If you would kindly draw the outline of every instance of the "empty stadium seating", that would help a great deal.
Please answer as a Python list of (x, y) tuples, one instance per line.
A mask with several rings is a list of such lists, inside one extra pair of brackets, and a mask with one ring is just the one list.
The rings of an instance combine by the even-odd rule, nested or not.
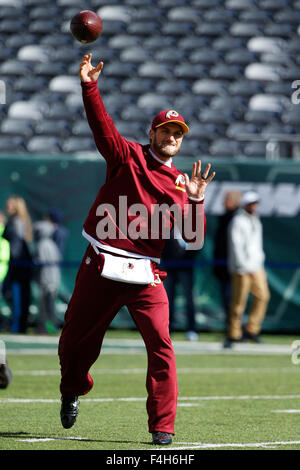
[[(197, 157), (265, 158), (271, 156), (267, 151), (269, 139), (283, 141), (291, 147), (300, 137), (300, 109), (292, 101), (292, 82), (300, 79), (300, 1), (283, 0), (125, 0), (0, 0), (0, 77), (6, 87), (6, 101), (0, 105), (1, 131), (0, 152), (62, 152), (71, 153), (96, 151), (93, 139), (85, 118), (81, 97), (78, 69), (82, 55), (92, 51), (94, 63), (101, 59), (105, 62), (100, 84), (107, 110), (115, 121), (120, 132), (128, 138), (147, 143), (149, 126), (154, 115), (162, 109), (174, 108), (184, 115), (191, 129), (190, 135), (185, 138), (181, 154)], [(83, 8), (98, 11), (103, 20), (103, 35), (91, 45), (82, 45), (72, 38), (69, 29), (71, 17)], [(281, 156), (288, 157), (290, 153), (285, 151)]]

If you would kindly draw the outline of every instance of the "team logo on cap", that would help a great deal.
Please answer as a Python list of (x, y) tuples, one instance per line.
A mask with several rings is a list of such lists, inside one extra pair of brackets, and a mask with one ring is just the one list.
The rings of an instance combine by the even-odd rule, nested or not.
[(177, 111), (173, 110), (169, 110), (166, 114), (166, 118), (169, 119), (171, 119), (173, 117), (178, 117), (179, 115), (179, 113)]

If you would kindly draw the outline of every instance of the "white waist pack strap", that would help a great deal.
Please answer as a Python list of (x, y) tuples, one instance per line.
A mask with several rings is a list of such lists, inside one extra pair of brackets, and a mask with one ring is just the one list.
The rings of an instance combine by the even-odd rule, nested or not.
[(151, 265), (151, 261), (148, 259), (140, 259), (120, 257), (101, 252), (104, 257), (104, 265), (101, 274), (104, 277), (112, 280), (117, 281), (136, 284), (149, 284), (154, 282), (154, 276)]

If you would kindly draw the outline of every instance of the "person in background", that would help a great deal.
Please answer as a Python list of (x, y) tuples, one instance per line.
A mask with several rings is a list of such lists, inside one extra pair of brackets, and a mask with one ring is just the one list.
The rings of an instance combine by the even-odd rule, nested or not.
[(218, 217), (218, 221), (214, 239), (214, 263), (213, 272), (218, 281), (220, 286), (223, 309), (225, 313), (225, 326), (228, 327), (228, 317), (230, 300), (231, 286), (231, 277), (228, 268), (228, 227), (233, 217), (236, 213), (241, 203), (241, 193), (238, 191), (229, 191), (225, 193), (223, 204), (224, 204), (224, 213)]
[(176, 287), (181, 284), (185, 301), (185, 307), (187, 323), (186, 334), (186, 338), (190, 341), (198, 341), (198, 334), (196, 330), (195, 311), (195, 306), (193, 293), (194, 281), (194, 261), (197, 254), (197, 250), (188, 250), (188, 244), (184, 241), (175, 227), (171, 234), (170, 239), (167, 239), (162, 256), (162, 265), (165, 266), (168, 275), (164, 282), (169, 301), (170, 321), (170, 332), (174, 331)]
[[(10, 255), (10, 249), (9, 242), (3, 238), (3, 234), (6, 222), (6, 217), (3, 211), (0, 211), (0, 291), (2, 294), (3, 283), (6, 277), (8, 270)], [(0, 331), (4, 327), (5, 329), (5, 322), (4, 317), (0, 316)]]
[(10, 247), (9, 243), (3, 236), (4, 228), (5, 230), (6, 218), (4, 212), (0, 211), (0, 289), (7, 274), (8, 270), (10, 255)]
[(17, 195), (8, 198), (6, 202), (6, 210), (8, 219), (2, 236), (10, 243), (10, 259), (8, 272), (4, 282), (4, 293), (5, 297), (10, 303), (12, 307), (12, 318), (11, 331), (15, 333), (25, 333), (28, 326), (29, 309), (30, 305), (31, 287), (32, 261), (29, 245), (32, 240), (32, 224), (25, 200)]
[[(233, 218), (229, 226), (228, 237), (229, 263), (229, 268), (232, 278), (232, 289), (227, 336), (224, 346), (229, 347), (235, 342), (251, 339), (255, 342), (261, 342), (260, 333), (263, 320), (265, 316), (270, 296), (266, 273), (264, 267), (265, 254), (263, 248), (263, 234), (262, 225), (257, 213), (259, 198), (258, 194), (253, 191), (247, 191), (242, 198), (242, 207)], [(250, 292), (253, 297), (248, 322), (244, 330), (242, 328), (242, 316), (246, 308), (248, 299)]]
[(59, 264), (61, 260), (61, 254), (56, 244), (53, 239), (53, 235), (55, 228), (53, 224), (49, 221), (44, 220), (34, 223), (34, 229), (35, 251), (36, 280), (38, 284), (40, 292), (40, 309), (37, 330), (38, 333), (57, 332), (58, 320), (55, 311), (55, 303), (61, 278)]
[(52, 237), (56, 244), (61, 254), (61, 256), (63, 256), (65, 249), (66, 242), (69, 236), (69, 232), (65, 226), (64, 228), (63, 221), (63, 213), (60, 209), (52, 208), (48, 211), (48, 213), (47, 218), (51, 221), (54, 226), (54, 230), (53, 235)]

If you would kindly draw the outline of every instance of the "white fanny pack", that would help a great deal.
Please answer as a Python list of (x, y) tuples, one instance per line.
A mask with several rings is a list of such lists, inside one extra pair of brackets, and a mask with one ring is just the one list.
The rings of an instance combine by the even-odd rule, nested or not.
[(122, 282), (137, 284), (150, 284), (154, 282), (154, 275), (151, 266), (151, 259), (140, 259), (121, 257), (112, 255), (107, 253), (101, 252), (101, 254), (104, 258), (104, 263), (101, 275), (102, 276), (111, 280)]

